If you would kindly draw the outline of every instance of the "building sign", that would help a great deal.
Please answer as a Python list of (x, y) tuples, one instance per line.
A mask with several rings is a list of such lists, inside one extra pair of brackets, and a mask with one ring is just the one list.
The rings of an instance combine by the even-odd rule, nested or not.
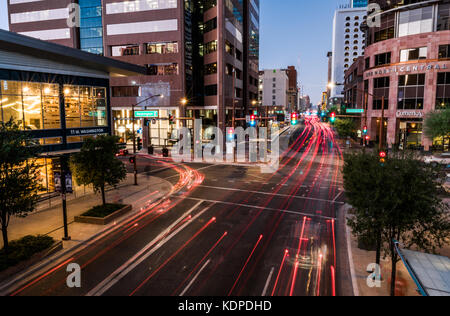
[(69, 136), (74, 136), (74, 135), (78, 136), (85, 135), (106, 134), (109, 132), (107, 127), (100, 127), (98, 128), (77, 129), (68, 129), (67, 133), (68, 133)]
[(422, 111), (406, 110), (401, 110), (397, 111), (397, 117), (414, 118), (423, 118), (424, 115)]
[(364, 113), (364, 109), (348, 109), (347, 108), (346, 113), (351, 114), (360, 114)]
[(159, 118), (159, 111), (135, 111), (135, 117), (138, 118)]
[(402, 66), (400, 65), (389, 68), (384, 68), (377, 70), (367, 72), (363, 75), (366, 78), (378, 75), (385, 75), (393, 73), (400, 73), (423, 72), (428, 71), (426, 72), (437, 70), (445, 70), (449, 69), (447, 64), (418, 64), (416, 65), (406, 65)]
[[(55, 191), (59, 193), (63, 193), (62, 190), (61, 177), (61, 173), (59, 172), (55, 172), (54, 175), (54, 183)], [(66, 173), (65, 179), (66, 191), (65, 193), (73, 193), (72, 174), (70, 173)]]

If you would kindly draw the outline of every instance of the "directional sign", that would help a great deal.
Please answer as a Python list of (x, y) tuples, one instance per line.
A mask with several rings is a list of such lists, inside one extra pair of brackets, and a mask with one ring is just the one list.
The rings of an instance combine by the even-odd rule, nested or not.
[(350, 114), (350, 113), (353, 114), (359, 114), (364, 113), (364, 109), (347, 109), (346, 112)]
[(138, 118), (159, 118), (159, 111), (135, 111), (135, 117)]

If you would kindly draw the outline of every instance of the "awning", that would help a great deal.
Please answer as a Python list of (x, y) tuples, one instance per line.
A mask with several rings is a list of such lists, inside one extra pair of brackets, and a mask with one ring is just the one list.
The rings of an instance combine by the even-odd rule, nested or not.
[(429, 254), (413, 251), (401, 249), (397, 246), (397, 251), (401, 257), (403, 262), (408, 270), (408, 271), (417, 285), (420, 293), (425, 296), (450, 296), (450, 258), (446, 257)]

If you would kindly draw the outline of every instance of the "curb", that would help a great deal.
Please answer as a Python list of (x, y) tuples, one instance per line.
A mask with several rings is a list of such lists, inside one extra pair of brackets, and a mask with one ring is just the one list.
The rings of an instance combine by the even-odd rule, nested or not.
[[(351, 233), (349, 227), (346, 222), (344, 224), (346, 229), (347, 249), (351, 277), (354, 296), (360, 296), (358, 285), (357, 281), (355, 268), (353, 259), (353, 255), (351, 243)], [(351, 206), (347, 204), (346, 203), (343, 207), (344, 213), (345, 211), (344, 217), (346, 221), (347, 218), (347, 214), (348, 210)]]

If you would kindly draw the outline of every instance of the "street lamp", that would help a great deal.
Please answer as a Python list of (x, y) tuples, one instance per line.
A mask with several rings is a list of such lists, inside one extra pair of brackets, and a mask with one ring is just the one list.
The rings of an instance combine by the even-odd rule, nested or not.
[(138, 172), (137, 171), (137, 163), (136, 156), (137, 152), (136, 147), (135, 123), (135, 107), (139, 106), (139, 105), (148, 101), (151, 99), (159, 97), (160, 98), (164, 98), (164, 95), (160, 94), (156, 95), (154, 95), (136, 104), (132, 104), (132, 124), (133, 144), (133, 151), (134, 159), (133, 163), (134, 167), (134, 185), (138, 186), (137, 176)]

